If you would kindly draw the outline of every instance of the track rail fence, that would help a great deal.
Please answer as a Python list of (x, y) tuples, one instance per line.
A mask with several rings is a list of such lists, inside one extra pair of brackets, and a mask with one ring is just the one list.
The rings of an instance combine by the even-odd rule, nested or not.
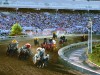
[[(65, 66), (69, 66), (74, 69), (86, 74), (91, 75), (100, 75), (100, 72), (99, 72), (92, 70), (80, 65), (73, 63), (75, 62), (69, 59), (67, 58), (69, 57), (65, 56), (65, 54), (72, 50), (75, 50), (77, 48), (81, 48), (85, 46), (85, 48), (88, 44), (87, 40), (86, 42), (75, 43), (64, 47), (59, 50), (58, 53), (60, 60)], [(100, 40), (93, 40), (93, 43), (100, 43)]]

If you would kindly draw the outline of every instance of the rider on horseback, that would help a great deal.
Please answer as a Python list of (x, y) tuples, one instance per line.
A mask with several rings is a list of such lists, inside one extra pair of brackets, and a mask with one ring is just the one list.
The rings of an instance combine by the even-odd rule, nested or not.
[(45, 49), (40, 47), (38, 48), (37, 48), (36, 52), (37, 50), (37, 52), (33, 58), (34, 65), (35, 63), (37, 67), (42, 67), (43, 66), (43, 62), (45, 54)]
[(22, 58), (27, 59), (31, 54), (31, 49), (30, 51), (31, 45), (28, 43), (25, 44), (25, 45), (20, 48), (20, 52), (19, 57)]
[(8, 54), (14, 55), (14, 53), (16, 53), (18, 49), (18, 44), (17, 40), (13, 39), (15, 40), (11, 40), (13, 41), (9, 44), (7, 51)]
[(53, 39), (57, 38), (57, 36), (55, 32), (53, 32)]
[(38, 38), (34, 38), (34, 43), (35, 47), (37, 45), (39, 45), (39, 39)]
[(44, 38), (43, 44), (47, 44), (48, 43), (47, 38)]

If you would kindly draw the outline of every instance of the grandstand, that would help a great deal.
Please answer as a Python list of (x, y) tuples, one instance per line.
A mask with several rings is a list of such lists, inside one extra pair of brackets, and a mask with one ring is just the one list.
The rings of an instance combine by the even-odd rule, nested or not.
[(38, 12), (34, 11), (33, 12), (27, 11), (29, 12), (23, 12), (17, 11), (17, 13), (15, 12), (11, 12), (7, 13), (3, 12), (0, 13), (1, 18), (0, 21), (0, 26), (1, 32), (3, 28), (3, 32), (8, 30), (12, 28), (10, 27), (15, 23), (17, 22), (23, 27), (24, 31), (27, 30), (31, 30), (35, 32), (37, 29), (38, 31), (38, 33), (41, 34), (40, 32), (44, 31), (43, 32), (46, 30), (50, 32), (47, 32), (52, 34), (52, 32), (60, 28), (62, 28), (64, 32), (69, 33), (83, 33), (83, 34), (88, 32), (87, 29), (88, 20), (88, 16), (91, 16), (93, 23), (93, 29), (94, 33), (100, 33), (100, 28), (99, 23), (100, 25), (99, 19), (100, 21), (100, 17), (99, 13), (89, 13), (85, 12), (83, 13), (76, 11), (73, 12), (73, 11), (68, 12), (63, 10), (64, 11), (60, 11), (60, 9), (56, 14), (56, 10), (55, 12), (51, 12), (47, 11), (47, 13), (45, 9), (45, 11), (39, 11), (38, 9)]
[[(28, 30), (36, 32), (38, 29), (38, 33), (42, 31), (45, 32), (46, 29), (48, 33), (53, 34), (51, 33), (59, 28), (61, 28), (63, 29), (65, 33), (87, 33), (88, 31), (87, 32), (88, 17), (90, 16), (92, 18), (93, 24), (93, 32), (99, 34), (100, 32), (100, 28), (99, 24), (100, 24), (99, 20), (100, 18), (99, 11), (96, 11), (98, 10), (100, 10), (100, 4), (99, 0), (94, 1), (92, 0), (88, 2), (87, 0), (66, 0), (62, 1), (54, 0), (53, 1), (49, 0), (16, 0), (0, 0), (0, 11), (1, 9), (0, 16), (0, 26), (1, 32), (8, 31), (10, 32), (11, 26), (15, 23), (17, 22), (23, 27), (24, 31), (28, 29)], [(97, 13), (91, 11), (89, 10), (95, 10)], [(8, 1), (8, 4), (5, 4), (5, 2), (7, 3)], [(79, 11), (81, 10), (86, 10), (84, 11)], [(88, 13), (89, 12), (91, 13)], [(32, 29), (33, 28), (35, 29)]]

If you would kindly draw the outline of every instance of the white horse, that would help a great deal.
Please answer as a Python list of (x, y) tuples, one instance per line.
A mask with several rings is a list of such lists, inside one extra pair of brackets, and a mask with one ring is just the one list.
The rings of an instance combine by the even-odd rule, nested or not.
[(44, 68), (42, 67), (47, 66), (49, 58), (49, 54), (45, 55), (42, 60), (39, 55), (36, 53), (33, 58), (33, 62), (36, 66), (40, 68), (40, 67)]
[(40, 58), (38, 54), (36, 53), (33, 57), (33, 62), (35, 65), (37, 61), (41, 59)]
[(36, 64), (37, 67), (44, 67), (47, 63), (49, 58), (49, 54), (45, 55), (45, 49), (43, 48), (39, 48), (41, 47), (37, 48), (37, 52), (34, 56), (33, 59), (33, 63)]

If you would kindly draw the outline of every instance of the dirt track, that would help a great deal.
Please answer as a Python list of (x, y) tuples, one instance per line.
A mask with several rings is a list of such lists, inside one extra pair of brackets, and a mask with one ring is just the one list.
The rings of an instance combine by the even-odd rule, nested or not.
[[(82, 75), (82, 74), (74, 70), (67, 68), (65, 68), (60, 62), (59, 64), (58, 56), (56, 52), (48, 52), (51, 56), (51, 57), (48, 67), (39, 69), (39, 68), (36, 67), (32, 62), (31, 57), (30, 59), (25, 61), (21, 60), (18, 59), (17, 56), (13, 57), (10, 57), (6, 56), (5, 52), (6, 54), (6, 49), (7, 45), (1, 45), (0, 48), (0, 75)], [(31, 39), (30, 41), (27, 41), (19, 42), (19, 46), (21, 46), (25, 44), (27, 42), (31, 43), (31, 44), (33, 43)], [(32, 46), (32, 51), (35, 52), (36, 47), (33, 45)]]

